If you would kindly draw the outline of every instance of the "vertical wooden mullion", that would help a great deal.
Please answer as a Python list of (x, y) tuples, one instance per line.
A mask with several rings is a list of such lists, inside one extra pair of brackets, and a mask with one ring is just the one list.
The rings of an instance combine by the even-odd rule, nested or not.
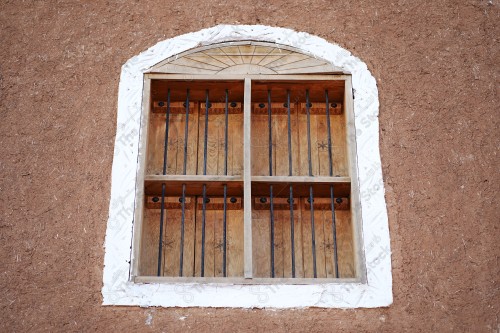
[(131, 279), (141, 274), (140, 267), (141, 248), (142, 232), (144, 216), (144, 181), (146, 166), (146, 160), (148, 153), (148, 137), (149, 119), (151, 103), (151, 79), (145, 76), (144, 80), (142, 108), (142, 115), (140, 133), (140, 147), (144, 147), (144, 149), (139, 151), (136, 185), (136, 191), (135, 195), (137, 199), (135, 201), (134, 221), (133, 230), (133, 248), (131, 256), (131, 274), (129, 274)]
[(361, 209), (359, 199), (357, 167), (356, 136), (355, 129), (353, 92), (352, 83), (352, 77), (350, 76), (345, 79), (344, 102), (344, 108), (346, 127), (346, 140), (347, 148), (349, 177), (351, 178), (351, 191), (350, 204), (352, 227), (354, 259), (354, 265), (355, 269), (354, 276), (360, 278), (362, 282), (366, 282), (366, 272), (364, 268), (364, 254), (362, 246), (362, 232)]
[(244, 278), (251, 279), (253, 275), (252, 260), (252, 214), (251, 181), (251, 103), (251, 78), (245, 78), (244, 85), (244, 156), (244, 186)]

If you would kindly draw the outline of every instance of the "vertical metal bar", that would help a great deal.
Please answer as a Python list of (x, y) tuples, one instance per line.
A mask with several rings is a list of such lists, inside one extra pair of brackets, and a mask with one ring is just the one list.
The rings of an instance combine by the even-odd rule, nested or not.
[[(339, 278), (338, 265), (337, 247), (336, 226), (336, 222), (334, 202), (334, 190), (333, 185), (330, 185), (331, 212), (332, 214), (332, 223), (334, 254), (334, 258), (335, 274), (336, 278)], [(331, 128), (330, 120), (329, 101), (328, 90), (325, 90), (326, 111), (327, 123), (328, 143), (329, 165), (329, 174), (331, 178), (333, 175), (333, 164), (332, 151)]]
[[(270, 233), (271, 267), (271, 277), (273, 278), (275, 277), (274, 260), (274, 218), (273, 195), (273, 187), (274, 186), (270, 185)], [(273, 156), (272, 152), (272, 134), (271, 101), (271, 92), (272, 91), (268, 90), (268, 122), (269, 144), (269, 175), (272, 176), (273, 174), (273, 165), (272, 160)]]
[[(295, 276), (295, 262), (294, 239), (294, 213), (293, 206), (294, 202), (293, 195), (293, 187), (291, 184), (289, 187), (289, 196), (290, 218), (290, 226), (291, 248), (291, 256), (292, 278), (296, 277)], [(291, 128), (291, 121), (290, 98), (290, 92), (291, 91), (287, 90), (287, 104), (288, 126), (288, 142), (289, 164), (289, 176), (293, 176), (292, 163), (292, 151)]]
[[(179, 271), (179, 276), (183, 276), (183, 258), (184, 242), (185, 220), (185, 205), (186, 197), (185, 193), (186, 189), (186, 184), (182, 184), (182, 197), (181, 208), (182, 212), (181, 217), (181, 235), (180, 248)], [(189, 89), (187, 89), (186, 96), (186, 104), (185, 109), (186, 107), (185, 120), (185, 129), (184, 150), (183, 173), (186, 174), (187, 170), (187, 152), (188, 134), (189, 110), (189, 99), (190, 101)]]
[[(162, 184), (162, 192), (161, 207), (159, 233), (158, 255), (157, 276), (161, 275), (162, 258), (163, 244), (163, 228), (165, 213), (164, 211), (165, 207), (165, 198), (166, 184)], [(170, 89), (168, 89), (167, 94), (167, 106), (165, 126), (164, 150), (163, 159), (163, 169), (162, 171), (163, 175), (166, 175), (167, 167), (168, 137), (169, 135), (169, 128), (170, 106)]]
[[(310, 184), (309, 198), (311, 219), (312, 250), (313, 258), (313, 264), (314, 278), (318, 277), (317, 276), (316, 260), (315, 237), (314, 214), (314, 203), (313, 188)], [(313, 176), (312, 171), (311, 147), (310, 124), (310, 107), (309, 90), (306, 90), (306, 102), (307, 124), (307, 130), (308, 152), (309, 176)]]
[[(206, 215), (206, 205), (207, 201), (206, 192), (206, 184), (203, 184), (203, 192), (202, 215), (202, 242), (201, 247), (202, 245), (201, 254), (201, 277), (204, 277), (205, 245), (205, 237)], [(204, 144), (204, 156), (203, 175), (206, 175), (207, 171), (207, 165), (208, 143), (208, 121), (209, 99), (209, 89), (206, 90), (205, 117)]]
[[(224, 201), (223, 224), (223, 276), (226, 277), (227, 275), (226, 269), (227, 255), (227, 196), (227, 184), (224, 184)], [(227, 175), (228, 148), (228, 91), (226, 88), (225, 93), (225, 141), (224, 148), (225, 152), (224, 167), (224, 175)]]

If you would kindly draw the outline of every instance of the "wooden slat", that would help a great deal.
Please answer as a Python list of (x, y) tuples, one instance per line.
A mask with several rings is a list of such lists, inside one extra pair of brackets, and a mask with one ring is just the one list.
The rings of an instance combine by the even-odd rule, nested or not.
[(355, 265), (353, 237), (352, 228), (351, 217), (351, 213), (348, 211), (336, 211), (337, 232), (338, 252), (339, 259), (338, 260), (339, 272), (339, 276), (343, 278), (352, 278), (356, 276), (356, 270)]
[(336, 283), (340, 284), (351, 283), (360, 283), (361, 279), (351, 278), (347, 278), (337, 279), (333, 281), (327, 278), (320, 278), (316, 279), (306, 278), (256, 278), (252, 279), (240, 278), (230, 278), (212, 277), (214, 278), (207, 277), (203, 278), (195, 277), (190, 278), (146, 276), (138, 276), (133, 278), (135, 283), (192, 283), (209, 283), (220, 284), (221, 286), (236, 285), (247, 285), (251, 284), (262, 285), (278, 285), (282, 284), (303, 285), (326, 284)]
[(301, 224), (302, 236), (301, 243), (303, 254), (303, 260), (304, 278), (314, 278), (313, 261), (312, 249), (311, 240), (312, 235), (311, 226), (311, 215), (310, 210), (306, 210), (304, 206), (305, 199), (303, 197), (300, 201), (301, 213)]
[(243, 210), (231, 210), (227, 212), (227, 277), (244, 277), (244, 233)]
[(267, 115), (262, 115), (252, 114), (251, 130), (254, 134), (251, 140), (252, 171), (252, 175), (269, 176), (269, 136)]
[[(311, 115), (326, 115), (326, 105), (324, 101), (320, 101), (318, 102), (312, 102), (309, 111)], [(334, 103), (330, 103), (329, 108), (330, 115), (338, 115), (342, 114), (342, 104), (337, 102), (332, 102)], [(300, 114), (306, 114), (307, 110), (305, 101), (299, 104), (300, 112)], [(324, 90), (323, 93), (324, 95)]]
[(178, 176), (179, 178), (175, 179), (177, 176), (169, 176), (165, 177), (159, 176), (148, 176), (145, 185), (145, 195), (156, 196), (161, 195), (162, 183), (166, 183), (166, 194), (169, 196), (178, 196), (182, 195), (182, 184), (186, 184), (186, 194), (190, 196), (196, 195), (200, 195), (202, 192), (203, 183), (207, 185), (207, 194), (211, 196), (223, 196), (223, 184), (227, 184), (227, 192), (229, 196), (241, 196), (243, 192), (243, 182), (240, 176), (209, 176), (205, 177), (201, 176)]
[(160, 210), (151, 210), (145, 209), (141, 220), (142, 222), (142, 229), (140, 246), (140, 264), (138, 272), (138, 275), (151, 276), (157, 276), (158, 252), (159, 231), (160, 215)]
[(252, 214), (252, 236), (253, 250), (252, 254), (253, 264), (253, 277), (270, 277), (270, 263), (271, 265), (270, 256), (270, 230), (269, 226), (270, 222), (270, 215), (269, 210), (254, 210)]
[(243, 128), (243, 115), (241, 114), (228, 115), (228, 122), (229, 126), (228, 131), (228, 175), (239, 176), (243, 177), (243, 137), (244, 133)]
[[(152, 112), (156, 114), (161, 114), (165, 116), (166, 116), (167, 110), (167, 102), (166, 100), (162, 100), (160, 101), (154, 101), (153, 104)], [(180, 101), (178, 102), (171, 102), (170, 105), (170, 114), (185, 114), (186, 110), (185, 104), (186, 105), (185, 101)], [(196, 109), (195, 102), (190, 102), (189, 105), (190, 106), (189, 113), (193, 113)], [(165, 117), (163, 117), (163, 122), (165, 122)]]
[(333, 167), (333, 176), (348, 176), (350, 175), (347, 158), (348, 158), (347, 152), (346, 127), (346, 117), (344, 113), (340, 115), (334, 116), (331, 117), (331, 129), (332, 145)]

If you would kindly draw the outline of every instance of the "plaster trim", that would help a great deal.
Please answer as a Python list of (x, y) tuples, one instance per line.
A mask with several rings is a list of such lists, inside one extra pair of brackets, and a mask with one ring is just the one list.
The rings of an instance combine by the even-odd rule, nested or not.
[[(122, 67), (119, 88), (117, 126), (112, 173), (111, 196), (105, 243), (105, 251), (102, 296), (104, 305), (183, 307), (296, 308), (309, 307), (340, 308), (376, 307), (389, 306), (392, 302), (392, 282), (390, 241), (379, 148), (379, 129), (378, 120), (379, 106), (377, 85), (366, 64), (346, 50), (321, 38), (302, 32), (260, 25), (220, 25), (215, 27), (183, 35), (163, 41), (127, 61)], [(367, 278), (367, 283), (336, 283), (305, 285), (249, 285), (180, 283), (166, 284), (140, 284), (129, 281), (129, 276), (134, 210), (135, 188), (138, 164), (139, 138), (142, 104), (143, 76), (151, 67), (168, 58), (194, 48), (218, 43), (245, 40), (263, 41), (290, 46), (323, 59), (351, 74), (355, 95), (354, 104), (358, 173), (362, 221), (362, 236)]]

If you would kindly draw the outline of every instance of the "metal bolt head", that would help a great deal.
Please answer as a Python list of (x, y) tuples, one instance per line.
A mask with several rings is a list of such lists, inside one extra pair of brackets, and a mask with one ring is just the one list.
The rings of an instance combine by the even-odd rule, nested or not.
[(184, 109), (185, 108), (187, 107), (187, 103), (185, 101), (183, 104)]
[(236, 107), (237, 105), (237, 103), (235, 102), (231, 102), (230, 105), (232, 107)]
[(205, 201), (205, 203), (210, 203), (210, 198), (206, 198)]
[(178, 201), (181, 203), (183, 203), (183, 201), (184, 201), (182, 197), (179, 197)]
[(312, 103), (308, 103), (307, 105), (310, 109), (313, 105)]
[(264, 108), (265, 106), (265, 104), (264, 103), (260, 103), (259, 105), (258, 103), (259, 108)]
[[(310, 205), (311, 202), (311, 199), (309, 198), (308, 197), (307, 201)], [(313, 201), (314, 203), (314, 198)]]
[(231, 197), (230, 200), (231, 203), (236, 203), (237, 201), (238, 200), (234, 197)]
[(266, 203), (267, 202), (267, 198), (263, 197), (261, 197), (260, 200), (261, 203)]
[(165, 106), (164, 105), (164, 102), (162, 101), (161, 101), (157, 104), (161, 107)]
[(212, 104), (210, 102), (206, 104), (207, 108), (211, 108), (212, 106)]
[(337, 103), (331, 103), (331, 107), (334, 108), (338, 107), (337, 106)]
[(342, 198), (337, 198), (336, 201), (339, 205), (340, 204), (343, 202)]
[(156, 203), (157, 202), (159, 202), (159, 198), (158, 197), (154, 197), (153, 196), (152, 201)]
[(288, 103), (285, 103), (284, 102), (283, 107), (287, 108), (288, 107)]

